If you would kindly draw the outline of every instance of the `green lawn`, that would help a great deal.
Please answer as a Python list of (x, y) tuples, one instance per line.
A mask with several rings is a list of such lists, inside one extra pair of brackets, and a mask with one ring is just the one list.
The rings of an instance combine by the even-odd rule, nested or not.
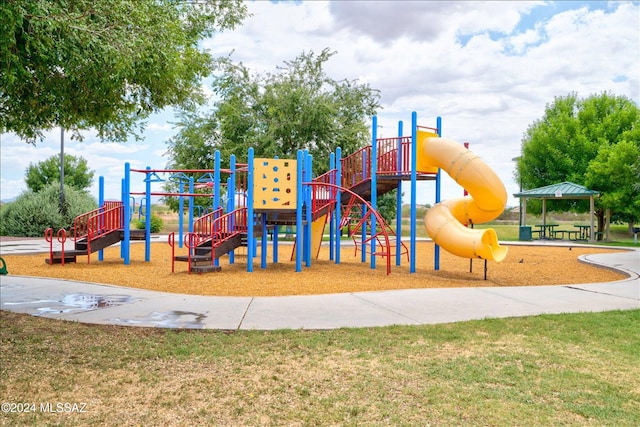
[[(1, 312), (0, 395), (3, 402), (35, 402), (35, 413), (2, 413), (1, 425), (98, 425), (111, 426), (134, 425), (447, 425), (494, 426), (511, 425), (542, 426), (555, 425), (640, 426), (640, 327), (640, 310), (588, 314), (552, 315), (412, 327), (393, 327), (323, 331), (226, 332), (195, 330), (184, 331), (85, 325)], [(44, 413), (39, 409), (42, 402), (86, 403), (83, 413)]]

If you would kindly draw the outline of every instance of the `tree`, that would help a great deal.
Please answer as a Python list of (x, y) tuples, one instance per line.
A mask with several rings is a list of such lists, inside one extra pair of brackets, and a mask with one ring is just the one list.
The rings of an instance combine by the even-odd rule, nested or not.
[(623, 140), (616, 144), (603, 144), (599, 149), (596, 158), (589, 164), (585, 176), (585, 182), (591, 188), (595, 188), (602, 192), (598, 203), (616, 213), (619, 220), (626, 221), (629, 225), (630, 234), (634, 224), (640, 221), (640, 190), (637, 186), (638, 180), (637, 171), (640, 166), (640, 138), (635, 141)]
[[(26, 171), (25, 181), (29, 189), (34, 192), (38, 192), (49, 185), (55, 182), (60, 183), (60, 157), (56, 155), (36, 164), (30, 164)], [(65, 184), (80, 191), (86, 190), (91, 184), (93, 180), (94, 172), (89, 170), (86, 159), (65, 154), (64, 159)]]
[[(601, 232), (604, 224), (604, 213), (606, 209), (625, 213), (631, 222), (640, 215), (638, 180), (637, 170), (640, 166), (640, 109), (629, 98), (604, 93), (579, 100), (575, 92), (563, 97), (556, 97), (553, 103), (546, 106), (544, 116), (529, 126), (522, 140), (522, 155), (518, 161), (516, 176), (525, 189), (543, 186), (565, 181), (571, 181), (602, 193), (596, 201), (598, 227)], [(570, 205), (559, 205), (564, 208), (571, 207), (581, 210), (588, 210), (588, 205), (574, 202)]]
[(30, 141), (44, 138), (42, 131), (58, 126), (72, 131), (75, 138), (80, 139), (79, 129), (95, 128), (103, 140), (123, 141), (142, 126), (141, 120), (167, 106), (192, 106), (201, 101), (200, 80), (210, 74), (213, 59), (198, 46), (198, 41), (218, 30), (233, 28), (246, 16), (246, 5), (240, 0), (77, 0), (70, 2), (55, 0), (5, 0), (0, 3), (0, 54), (3, 64), (0, 68), (0, 130), (13, 132)]
[(297, 149), (307, 149), (314, 157), (314, 172), (321, 173), (329, 169), (328, 154), (340, 146), (345, 154), (354, 151), (369, 142), (368, 119), (379, 107), (379, 93), (367, 85), (347, 80), (336, 81), (326, 75), (322, 66), (336, 53), (325, 49), (319, 55), (304, 52), (292, 61), (288, 62), (275, 73), (252, 76), (247, 68), (240, 64), (233, 64), (228, 58), (220, 61), (222, 73), (214, 79), (213, 90), (220, 99), (210, 114), (203, 116), (190, 112), (183, 114), (179, 123), (180, 131), (169, 143), (169, 154), (172, 164), (181, 168), (211, 168), (213, 151), (219, 149), (224, 159), (234, 154), (240, 159), (246, 158), (247, 148), (254, 147), (256, 157), (268, 157), (295, 158)]
[[(379, 93), (365, 84), (347, 80), (335, 80), (327, 76), (323, 67), (335, 53), (325, 49), (318, 55), (312, 52), (301, 54), (292, 61), (287, 62), (274, 73), (263, 75), (252, 75), (244, 65), (232, 63), (227, 57), (219, 61), (220, 74), (214, 78), (213, 89), (219, 100), (209, 113), (201, 114), (196, 111), (183, 111), (178, 124), (179, 132), (168, 143), (169, 167), (177, 169), (213, 169), (214, 150), (220, 150), (222, 159), (228, 161), (231, 154), (235, 154), (239, 162), (246, 159), (248, 147), (254, 147), (256, 157), (266, 157), (295, 158), (298, 149), (306, 149), (313, 155), (314, 171), (317, 175), (329, 170), (329, 153), (339, 147), (348, 154), (369, 143), (369, 119), (379, 107)], [(176, 202), (168, 199), (169, 206), (175, 208)], [(171, 182), (167, 187), (175, 190), (176, 184)]]

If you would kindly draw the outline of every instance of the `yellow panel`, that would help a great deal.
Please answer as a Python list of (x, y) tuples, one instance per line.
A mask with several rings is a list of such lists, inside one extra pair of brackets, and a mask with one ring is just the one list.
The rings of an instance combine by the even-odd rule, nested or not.
[(312, 234), (311, 238), (312, 242), (312, 248), (311, 248), (314, 259), (318, 259), (318, 257), (327, 221), (328, 214), (325, 214), (312, 222)]
[[(311, 254), (314, 259), (318, 259), (324, 233), (328, 217), (328, 214), (325, 214), (312, 222), (311, 241)], [(292, 250), (291, 261), (295, 260), (296, 256), (296, 246), (295, 241)]]
[(418, 129), (417, 132), (417, 139), (416, 172), (423, 173), (438, 173), (438, 168), (433, 166), (431, 162), (427, 160), (423, 150), (421, 148), (423, 145), (423, 141), (427, 138), (437, 138), (438, 134), (437, 133), (425, 131)]
[(296, 209), (297, 170), (297, 160), (261, 158), (254, 158), (254, 205), (256, 209)]

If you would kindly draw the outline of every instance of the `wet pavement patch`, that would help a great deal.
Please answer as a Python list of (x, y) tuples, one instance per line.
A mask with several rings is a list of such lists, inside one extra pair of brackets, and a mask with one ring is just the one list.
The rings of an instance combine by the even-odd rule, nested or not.
[(36, 307), (37, 315), (89, 311), (104, 308), (114, 307), (134, 302), (136, 300), (129, 295), (106, 295), (82, 293), (64, 294), (61, 298), (55, 299), (43, 299), (27, 301), (15, 301), (2, 303), (6, 306), (28, 305)]
[(124, 318), (111, 319), (115, 324), (135, 326), (147, 326), (169, 328), (202, 329), (204, 326), (203, 321), (207, 318), (207, 314), (184, 311), (169, 311), (167, 312), (151, 312), (148, 316), (135, 319), (122, 319)]

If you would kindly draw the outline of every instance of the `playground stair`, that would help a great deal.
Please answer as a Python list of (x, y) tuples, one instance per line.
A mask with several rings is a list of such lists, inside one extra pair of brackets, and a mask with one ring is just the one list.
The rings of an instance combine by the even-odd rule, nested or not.
[[(86, 236), (77, 240), (74, 245), (74, 249), (55, 251), (51, 252), (50, 257), (45, 259), (46, 264), (58, 264), (62, 262), (64, 252), (64, 263), (77, 262), (77, 256), (86, 256), (111, 246), (124, 240), (124, 230), (120, 229), (107, 232), (92, 238), (91, 240)], [(140, 241), (145, 239), (145, 230), (130, 230), (130, 240)]]
[(174, 261), (185, 262), (190, 262), (190, 272), (196, 273), (215, 272), (221, 271), (221, 267), (213, 265), (213, 260), (219, 258), (240, 247), (247, 246), (247, 232), (242, 233), (234, 233), (227, 236), (223, 235), (218, 236), (216, 240), (210, 239), (197, 245), (194, 249), (194, 254), (190, 255), (182, 255), (174, 256)]
[[(221, 208), (199, 218), (194, 224), (194, 233), (187, 233), (187, 244), (190, 254), (173, 256), (173, 261), (189, 262), (189, 272), (199, 273), (212, 272), (218, 272), (222, 269), (214, 264), (215, 260), (242, 246), (247, 246), (248, 237), (247, 226), (247, 208), (237, 209), (224, 215)], [(260, 236), (262, 231), (255, 227), (254, 236)], [(170, 245), (174, 246), (171, 237)], [(254, 224), (257, 219), (254, 215)]]

